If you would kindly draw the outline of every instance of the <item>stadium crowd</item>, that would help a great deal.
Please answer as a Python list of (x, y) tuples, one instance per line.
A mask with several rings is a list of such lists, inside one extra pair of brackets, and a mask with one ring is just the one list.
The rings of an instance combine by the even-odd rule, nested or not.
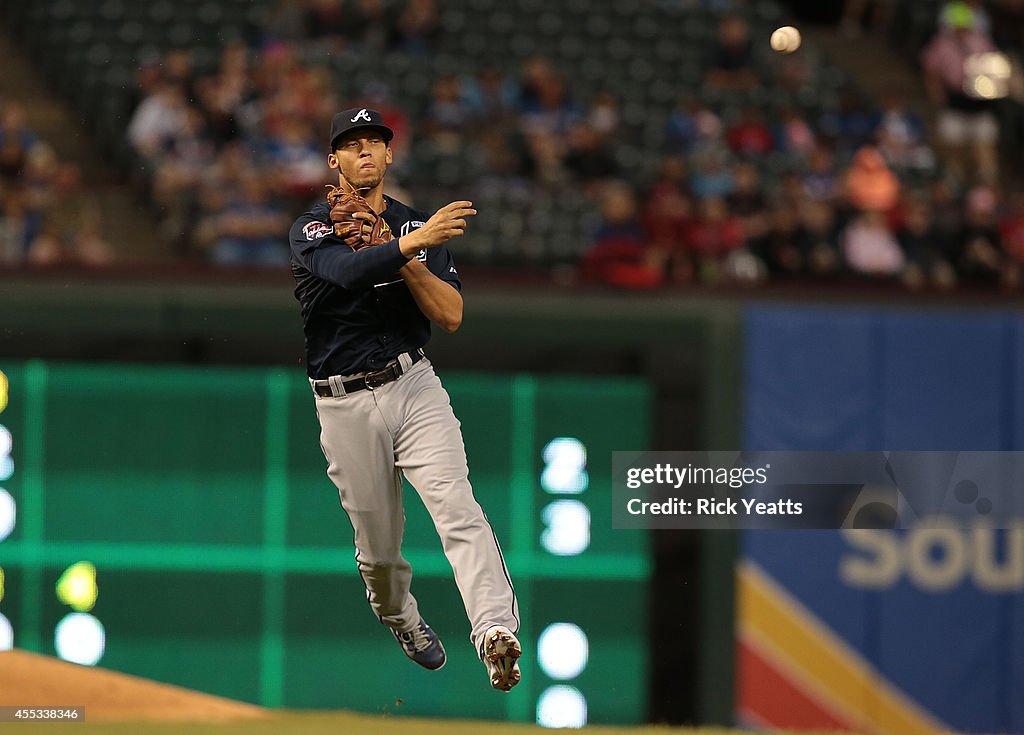
[[(771, 121), (754, 107), (729, 122), (695, 97), (684, 99), (666, 122), (664, 164), (655, 182), (647, 187), (610, 186), (601, 199), (603, 223), (582, 266), (590, 278), (639, 288), (674, 283), (758, 282), (764, 279), (837, 278), (896, 282), (908, 288), (951, 288), (961, 285), (1020, 287), (1024, 255), (1024, 195), (1008, 184), (1019, 171), (999, 172), (997, 102), (963, 94), (966, 56), (997, 49), (981, 2), (950, 2), (940, 9), (938, 31), (920, 54), (923, 82), (938, 112), (935, 135), (896, 90), (889, 90), (876, 107), (849, 88), (840, 107), (813, 118), (792, 107)], [(756, 73), (749, 38), (738, 18), (726, 18), (710, 58), (706, 86), (750, 86), (765, 83)], [(784, 165), (766, 169), (763, 160), (780, 154)]]
[[(988, 101), (963, 98), (956, 75), (966, 52), (999, 48), (981, 0), (949, 2), (940, 12), (937, 34), (921, 54), (922, 79), (939, 114), (934, 132), (894, 89), (875, 104), (848, 87), (838, 108), (811, 113), (794, 104), (776, 114), (756, 105), (717, 111), (700, 91), (688, 90), (664, 121), (657, 172), (637, 171), (617, 157), (618, 142), (628, 132), (614, 88), (578, 100), (554, 59), (535, 55), (513, 70), (490, 67), (470, 75), (447, 74), (434, 78), (427, 103), (413, 108), (394, 97), (386, 80), (370, 79), (362, 88), (338, 87), (324, 58), (380, 50), (428, 57), (443, 32), (436, 0), (306, 0), (279, 3), (268, 32), (257, 45), (236, 41), (225, 44), (215, 69), (197, 70), (191, 51), (178, 49), (139, 64), (127, 137), (148, 173), (149, 197), (160, 213), (159, 235), (183, 257), (201, 257), (222, 265), (283, 266), (289, 259), (284, 234), (292, 214), (321, 195), (326, 178), (323, 134), (334, 111), (353, 102), (376, 107), (396, 132), (396, 182), (415, 175), (407, 153), (416, 145), (443, 152), (472, 148), (483, 163), (475, 176), (521, 183), (542, 194), (572, 187), (585, 194), (600, 214), (578, 269), (584, 278), (626, 287), (837, 277), (890, 281), (909, 287), (953, 288), (959, 284), (1018, 287), (1024, 262), (1024, 195), (1011, 183), (1018, 172), (998, 167), (998, 126)], [(7, 100), (0, 118), (0, 184), (3, 188), (0, 261), (103, 263), (110, 258), (91, 205), (71, 164), (63, 164), (25, 128), (16, 103)], [(704, 90), (728, 91), (796, 87), (810, 72), (796, 54), (762, 68), (739, 0), (707, 2), (722, 13), (717, 34), (705, 53)], [(46, 216), (54, 197), (79, 200), (82, 214), (72, 238), (66, 220)], [(470, 192), (480, 181), (463, 181)]]
[(82, 185), (80, 169), (75, 163), (60, 161), (52, 146), (39, 138), (27, 123), (23, 107), (16, 100), (0, 98), (0, 266), (26, 263), (36, 266), (69, 265), (102, 266), (112, 261), (111, 249), (103, 238), (100, 204)]

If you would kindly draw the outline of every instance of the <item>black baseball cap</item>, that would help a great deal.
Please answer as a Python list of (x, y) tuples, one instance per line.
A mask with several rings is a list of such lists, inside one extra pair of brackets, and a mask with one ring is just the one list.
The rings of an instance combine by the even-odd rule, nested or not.
[(330, 149), (335, 150), (334, 145), (339, 137), (353, 130), (368, 128), (377, 129), (382, 133), (386, 143), (390, 143), (395, 133), (384, 123), (381, 112), (366, 108), (353, 108), (338, 113), (332, 118), (330, 133)]

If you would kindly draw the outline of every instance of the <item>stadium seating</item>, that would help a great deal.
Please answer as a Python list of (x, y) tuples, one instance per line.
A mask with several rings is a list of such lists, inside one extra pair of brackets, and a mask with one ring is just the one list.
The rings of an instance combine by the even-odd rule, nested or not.
[[(814, 116), (837, 105), (845, 77), (813, 48), (803, 50), (812, 73), (805, 87), (788, 91), (772, 85), (773, 63), (761, 66), (769, 87), (745, 92), (727, 92), (701, 88), (705, 53), (717, 30), (720, 14), (691, 2), (619, 0), (613, 3), (570, 0), (556, 5), (540, 0), (471, 0), (441, 4), (442, 31), (433, 54), (414, 56), (396, 52), (334, 55), (328, 60), (343, 94), (354, 92), (343, 80), (386, 81), (393, 101), (415, 120), (427, 104), (433, 79), (444, 73), (469, 74), (494, 66), (516, 79), (523, 61), (537, 53), (549, 57), (569, 82), (570, 95), (583, 108), (598, 91), (609, 91), (618, 99), (624, 130), (616, 154), (628, 180), (639, 187), (651, 180), (662, 157), (665, 119), (681, 97), (697, 93), (728, 123), (746, 106), (755, 105), (771, 116), (787, 105), (798, 105)], [(49, 0), (20, 3), (2, 0), (5, 17), (59, 91), (76, 105), (108, 155), (126, 170), (138, 169), (139, 163), (125, 138), (138, 64), (177, 46), (192, 50), (199, 73), (213, 69), (224, 43), (241, 38), (255, 45), (272, 33), (265, 25), (272, 10), (271, 0), (158, 0), (154, 2)], [(455, 154), (416, 148), (405, 181), (419, 207), (430, 208), (452, 193), (492, 202), (499, 209), (481, 216), (462, 249), (470, 260), (548, 264), (575, 260), (586, 247), (595, 219), (595, 203), (568, 188), (526, 197), (492, 179), (475, 194), (487, 174), (480, 152), (471, 141)], [(758, 0), (742, 5), (756, 39), (766, 38), (782, 16), (775, 2)], [(777, 155), (761, 162), (768, 171), (786, 169), (787, 161)], [(760, 54), (767, 54), (766, 45), (757, 44)]]

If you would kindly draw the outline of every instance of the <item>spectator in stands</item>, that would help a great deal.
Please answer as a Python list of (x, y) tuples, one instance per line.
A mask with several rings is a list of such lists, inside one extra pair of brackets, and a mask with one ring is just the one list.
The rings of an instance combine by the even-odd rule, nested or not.
[(620, 168), (608, 143), (607, 137), (601, 133), (588, 120), (573, 127), (570, 131), (567, 141), (567, 151), (565, 157), (565, 167), (572, 175), (585, 184), (593, 184), (619, 176)]
[(524, 149), (527, 175), (536, 183), (556, 187), (565, 185), (570, 179), (564, 164), (567, 148), (564, 138), (540, 127), (535, 129), (528, 129), (523, 132), (522, 140), (525, 144)]
[(789, 206), (778, 206), (770, 213), (770, 224), (765, 235), (759, 239), (755, 253), (765, 266), (769, 275), (777, 277), (781, 276), (790, 277), (802, 274), (806, 267), (803, 246), (807, 238), (802, 226), (799, 209)]
[(496, 126), (482, 130), (478, 138), (485, 165), (483, 175), (478, 183), (481, 188), (494, 192), (505, 192), (512, 191), (523, 193), (533, 190), (533, 184), (528, 179), (529, 163), (524, 140), (515, 130), (508, 131)]
[(254, 160), (246, 146), (240, 143), (236, 143), (226, 147), (219, 152), (214, 163), (203, 172), (203, 178), (201, 186), (210, 193), (216, 192), (239, 191), (242, 187), (243, 179), (250, 175), (256, 175), (258, 171), (254, 167)]
[(286, 234), (290, 219), (286, 212), (272, 199), (267, 186), (259, 174), (245, 174), (242, 179), (242, 190), (229, 199), (224, 209), (215, 217), (213, 230), (216, 240), (212, 254), (214, 262), (221, 265), (271, 267), (288, 265), (288, 254)]
[(504, 75), (499, 67), (486, 66), (474, 77), (463, 79), (460, 88), (460, 94), (466, 104), (472, 109), (477, 120), (482, 128), (504, 123), (513, 115), (517, 105), (520, 93), (515, 81)]
[(771, 87), (781, 96), (799, 95), (802, 91), (819, 87), (818, 79), (820, 71), (820, 59), (810, 53), (793, 53), (791, 54), (772, 54), (769, 59), (769, 68), (771, 76)]
[(715, 88), (740, 90), (755, 88), (761, 83), (754, 71), (754, 49), (749, 27), (746, 20), (741, 15), (727, 15), (720, 21), (717, 38), (710, 50), (705, 79), (705, 83)]
[(662, 161), (658, 176), (644, 198), (643, 221), (653, 249), (664, 255), (663, 260), (667, 260), (667, 255), (681, 246), (688, 236), (693, 211), (692, 196), (687, 185), (687, 172), (685, 159), (680, 156), (669, 156)]
[(618, 131), (620, 119), (617, 100), (610, 93), (601, 91), (597, 93), (591, 102), (590, 107), (581, 121), (572, 127), (566, 142), (565, 168), (587, 188), (594, 190), (608, 180), (618, 177), (621, 173), (621, 167), (614, 154), (614, 149), (611, 144), (613, 137)]
[(954, 265), (963, 282), (981, 285), (995, 285), (1005, 276), (1005, 254), (998, 222), (997, 211), (998, 202), (995, 190), (987, 185), (977, 185), (969, 191), (965, 199), (965, 217), (964, 226), (955, 244)]
[(217, 75), (231, 79), (246, 80), (252, 65), (252, 54), (249, 48), (243, 41), (233, 40), (226, 43), (220, 53)]
[(814, 201), (834, 202), (839, 198), (842, 190), (842, 182), (831, 150), (826, 145), (818, 145), (813, 149), (807, 164), (807, 168), (802, 177), (802, 185), (807, 197)]
[(62, 163), (57, 169), (53, 184), (52, 194), (42, 216), (41, 231), (31, 244), (28, 253), (28, 260), (31, 264), (47, 266), (64, 265), (104, 265), (112, 261), (112, 252), (102, 235), (102, 216), (99, 204), (95, 196), (82, 186), (80, 169), (76, 164)]
[(398, 15), (393, 31), (393, 46), (403, 52), (413, 54), (427, 54), (432, 51), (440, 35), (441, 27), (436, 0), (406, 0), (405, 6)]
[(143, 101), (133, 115), (128, 127), (127, 133), (129, 140), (138, 154), (151, 163), (158, 163), (167, 149), (168, 145), (186, 124), (187, 106), (183, 89), (173, 84), (164, 83), (155, 92)]
[(983, 0), (952, 0), (943, 5), (938, 14), (938, 21), (939, 29), (955, 30), (963, 13), (968, 12), (973, 18), (973, 27), (975, 31), (991, 38), (992, 28), (992, 22)]
[(1008, 194), (1008, 204), (1006, 212), (1001, 216), (999, 223), (1000, 235), (1006, 251), (1018, 262), (1024, 263), (1024, 190), (1017, 189)]
[(753, 160), (748, 159), (738, 161), (732, 170), (732, 186), (726, 197), (730, 211), (742, 217), (754, 215), (765, 212), (766, 206), (765, 183), (757, 163)]
[(630, 288), (649, 288), (661, 285), (664, 281), (664, 271), (658, 254), (649, 247), (648, 236), (640, 219), (634, 192), (630, 186), (622, 182), (610, 183), (603, 190), (600, 201), (601, 223), (582, 261), (582, 275), (589, 280)]
[(0, 266), (20, 265), (25, 262), (29, 233), (29, 213), (27, 192), (20, 183), (9, 183), (5, 185), (0, 184)]
[(874, 135), (878, 125), (877, 114), (869, 108), (862, 94), (852, 88), (848, 88), (841, 94), (839, 110), (824, 112), (819, 122), (820, 137), (838, 153), (852, 153), (864, 145), (874, 142)]
[[(202, 251), (205, 257), (212, 248), (218, 235), (219, 216), (227, 206), (229, 193), (236, 193), (242, 191), (244, 178), (262, 175), (254, 166), (254, 157), (250, 155), (248, 148), (237, 142), (220, 151), (214, 163), (203, 174), (197, 194), (195, 205), (196, 210), (192, 218), (196, 223), (193, 231), (188, 233), (189, 241), (182, 244), (185, 251)], [(177, 226), (184, 228), (183, 224)]]
[(1014, 288), (1020, 288), (1024, 283), (1024, 191), (1016, 190), (1009, 195), (1009, 208), (1000, 220), (999, 227), (1001, 240), (1007, 257), (1006, 274), (1005, 283)]
[(159, 54), (141, 58), (135, 73), (135, 86), (127, 96), (127, 108), (133, 113), (137, 110), (142, 101), (155, 94), (164, 83), (163, 70), (163, 65)]
[(162, 59), (162, 78), (164, 83), (173, 85), (181, 89), (187, 101), (191, 103), (195, 100), (195, 84), (198, 78), (195, 68), (195, 61), (192, 51), (186, 48), (175, 48), (168, 51)]
[[(849, 203), (857, 210), (885, 213), (893, 209), (899, 201), (900, 182), (886, 164), (880, 153), (872, 146), (864, 146), (856, 153), (846, 176), (846, 190)], [(873, 226), (875, 220), (869, 219), (862, 223), (868, 226)]]
[(884, 214), (879, 209), (865, 209), (855, 216), (847, 226), (841, 236), (841, 245), (846, 264), (850, 271), (860, 275), (873, 277), (894, 278), (901, 274), (905, 265), (905, 258), (897, 239), (887, 224)]
[(293, 47), (276, 42), (265, 49), (255, 64), (251, 77), (252, 92), (236, 112), (243, 138), (258, 144), (263, 138), (279, 136), (289, 121), (299, 118), (319, 129), (329, 121), (332, 110), (336, 109), (337, 99), (330, 76), (324, 73), (322, 68), (302, 63)]
[(907, 172), (919, 175), (927, 175), (934, 171), (936, 164), (934, 152), (927, 143), (925, 126), (921, 118), (907, 108), (905, 98), (895, 90), (888, 90), (883, 97), (881, 115), (875, 133), (878, 149), (889, 165), (896, 171)]
[(29, 152), (39, 139), (28, 125), (24, 108), (18, 103), (11, 101), (4, 101), (0, 107), (0, 184), (4, 181), (13, 182), (21, 177)]
[(816, 136), (810, 125), (799, 108), (794, 106), (787, 106), (782, 112), (780, 120), (775, 129), (775, 145), (777, 149), (792, 156), (802, 158), (807, 157), (816, 146)]
[(602, 90), (595, 94), (586, 113), (586, 121), (603, 139), (607, 139), (619, 130), (621, 120), (619, 100), (612, 93), (606, 90)]
[(323, 179), (323, 155), (322, 142), (310, 123), (298, 116), (284, 122), (278, 134), (268, 139), (265, 151), (266, 158), (265, 163), (276, 174), (275, 178), (279, 181), (287, 194), (300, 198), (310, 197), (321, 191)]
[(557, 185), (568, 180), (564, 164), (568, 150), (567, 141), (570, 132), (580, 121), (582, 117), (575, 102), (569, 95), (563, 77), (553, 70), (549, 59), (537, 55), (527, 60), (523, 67), (518, 116), (519, 129), (524, 142), (528, 170), (533, 178), (543, 183)]
[(456, 152), (464, 145), (464, 137), (469, 131), (474, 120), (474, 111), (463, 95), (459, 78), (453, 74), (438, 76), (431, 89), (431, 96), (421, 122), (421, 130), (425, 138), (431, 141), (435, 147), (447, 152)]
[(22, 146), (16, 137), (9, 136), (0, 141), (0, 182), (5, 182), (13, 183), (21, 177), (28, 151)]
[(742, 224), (739, 219), (730, 213), (725, 200), (719, 197), (707, 197), (699, 201), (696, 216), (690, 229), (684, 252), (675, 259), (672, 269), (673, 278), (678, 283), (688, 283), (696, 277), (702, 283), (715, 284), (729, 277), (729, 260), (734, 254), (743, 250), (745, 241)]
[(225, 48), (221, 55), (220, 66), (216, 74), (203, 78), (196, 83), (196, 103), (203, 117), (208, 138), (219, 148), (239, 139), (242, 133), (239, 118), (244, 104), (252, 95), (250, 75), (250, 57), (248, 48), (242, 43), (232, 43)]
[(211, 143), (218, 147), (222, 147), (241, 137), (236, 112), (241, 103), (241, 96), (215, 76), (201, 80), (197, 85), (197, 109), (203, 118), (204, 126)]
[(581, 116), (576, 103), (570, 96), (563, 77), (552, 69), (547, 59), (538, 57), (528, 61), (524, 70), (524, 81), (521, 94), (520, 111), (521, 124), (527, 134), (544, 133), (554, 135), (564, 135), (578, 122)]
[(212, 141), (208, 138), (202, 114), (195, 108), (186, 108), (181, 129), (173, 132), (173, 137), (166, 141), (159, 165), (153, 172), (153, 198), (167, 212), (173, 212), (183, 217), (188, 213), (179, 209), (191, 202), (190, 194), (199, 183), (204, 172), (215, 160), (216, 150)]
[(939, 244), (940, 238), (935, 226), (933, 215), (927, 197), (923, 194), (916, 194), (909, 197), (898, 236), (900, 246), (906, 258), (906, 267), (902, 275), (902, 282), (909, 288), (916, 289), (928, 286), (945, 289), (952, 288), (956, 282), (956, 277), (952, 267), (946, 260)]
[(665, 133), (666, 145), (671, 153), (691, 153), (696, 149), (711, 144), (716, 144), (722, 137), (723, 126), (718, 116), (704, 105), (698, 97), (688, 97), (681, 100), (670, 114), (666, 123)]
[(24, 107), (19, 103), (12, 100), (0, 100), (0, 142), (12, 139), (17, 141), (19, 147), (25, 150), (29, 150), (39, 142), (39, 138), (29, 125)]
[(727, 196), (726, 200), (730, 212), (740, 220), (746, 241), (752, 248), (767, 232), (770, 224), (761, 176), (755, 164), (748, 162), (741, 162), (734, 169), (734, 188)]
[(874, 146), (864, 146), (857, 151), (846, 175), (846, 192), (848, 202), (855, 212), (841, 234), (841, 247), (847, 267), (854, 273), (875, 277), (897, 277), (902, 271), (906, 262), (903, 253), (886, 217), (899, 203), (901, 184)]
[(801, 221), (803, 237), (800, 247), (808, 274), (815, 277), (830, 276), (836, 274), (842, 265), (838, 247), (839, 232), (838, 221), (834, 207), (830, 202), (823, 200), (807, 202), (801, 209)]
[(729, 147), (736, 155), (751, 157), (757, 157), (765, 155), (773, 150), (774, 146), (773, 137), (764, 119), (764, 115), (760, 108), (753, 106), (748, 106), (743, 109), (741, 118), (726, 131), (726, 140)]
[(24, 173), (19, 182), (24, 189), (27, 201), (27, 213), (26, 250), (39, 234), (41, 230), (43, 212), (50, 206), (53, 188), (60, 162), (53, 148), (48, 143), (38, 142), (32, 147), (27, 157)]
[(804, 185), (802, 172), (799, 168), (795, 167), (775, 175), (770, 198), (771, 208), (788, 207), (797, 212), (807, 199), (807, 195)]
[(976, 176), (983, 181), (994, 182), (998, 176), (997, 147), (999, 131), (993, 100), (965, 92), (966, 75), (965, 63), (970, 56), (996, 50), (989, 37), (976, 29), (976, 16), (968, 5), (955, 2), (944, 15), (949, 24), (936, 35), (922, 52), (921, 59), (927, 90), (932, 101), (942, 108), (938, 121), (938, 139), (946, 152), (949, 164), (955, 174), (964, 179), (968, 172), (967, 161), (971, 159)]
[(245, 135), (253, 141), (265, 136), (272, 137), (281, 135), (286, 126), (295, 119), (300, 119), (307, 123), (323, 122), (331, 117), (324, 101), (328, 104), (336, 98), (330, 87), (330, 78), (324, 75), (321, 68), (302, 64), (295, 58), (293, 49), (283, 47), (273, 52), (277, 60), (268, 66), (264, 82), (266, 86), (257, 114), (247, 121)]
[(731, 159), (728, 152), (720, 148), (708, 148), (694, 154), (691, 159), (693, 167), (690, 180), (690, 187), (696, 197), (702, 199), (711, 197), (720, 198), (726, 197), (734, 190), (734, 182)]
[[(301, 25), (303, 40), (309, 42), (322, 52), (328, 53), (344, 49), (350, 38), (355, 32), (352, 27), (353, 21), (345, 6), (352, 0), (303, 0)], [(281, 3), (282, 6), (295, 5), (291, 0)]]
[(542, 105), (541, 101), (545, 88), (554, 83), (557, 75), (550, 59), (542, 55), (534, 55), (524, 61), (520, 73), (518, 106), (517, 114), (530, 114), (539, 111)]
[(347, 17), (346, 34), (357, 50), (368, 51), (379, 51), (387, 48), (394, 38), (394, 16), (385, 0), (349, 0), (345, 13)]
[[(416, 131), (412, 121), (403, 106), (394, 102), (391, 85), (378, 80), (372, 80), (365, 85), (362, 91), (362, 99), (357, 103), (360, 107), (364, 105), (380, 112), (384, 123), (394, 132), (395, 137), (390, 144), (396, 163), (388, 170), (399, 176), (405, 171), (406, 161), (412, 157), (407, 154), (416, 139)], [(323, 129), (340, 106), (334, 101), (318, 112), (319, 125), (317, 129)], [(323, 99), (334, 100), (333, 96), (326, 94), (326, 88), (320, 88), (316, 94)]]
[(956, 240), (959, 236), (963, 226), (963, 207), (958, 195), (949, 179), (945, 178), (937, 178), (930, 183), (927, 194), (936, 239), (935, 248), (946, 260), (951, 260), (955, 247)]

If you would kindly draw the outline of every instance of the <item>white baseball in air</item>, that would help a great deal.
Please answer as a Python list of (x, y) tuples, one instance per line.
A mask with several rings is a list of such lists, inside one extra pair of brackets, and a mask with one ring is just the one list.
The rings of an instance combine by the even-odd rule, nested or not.
[(775, 30), (772, 34), (770, 40), (771, 48), (777, 52), (782, 53), (791, 53), (797, 50), (801, 44), (801, 35), (798, 29), (792, 26), (784, 26)]

